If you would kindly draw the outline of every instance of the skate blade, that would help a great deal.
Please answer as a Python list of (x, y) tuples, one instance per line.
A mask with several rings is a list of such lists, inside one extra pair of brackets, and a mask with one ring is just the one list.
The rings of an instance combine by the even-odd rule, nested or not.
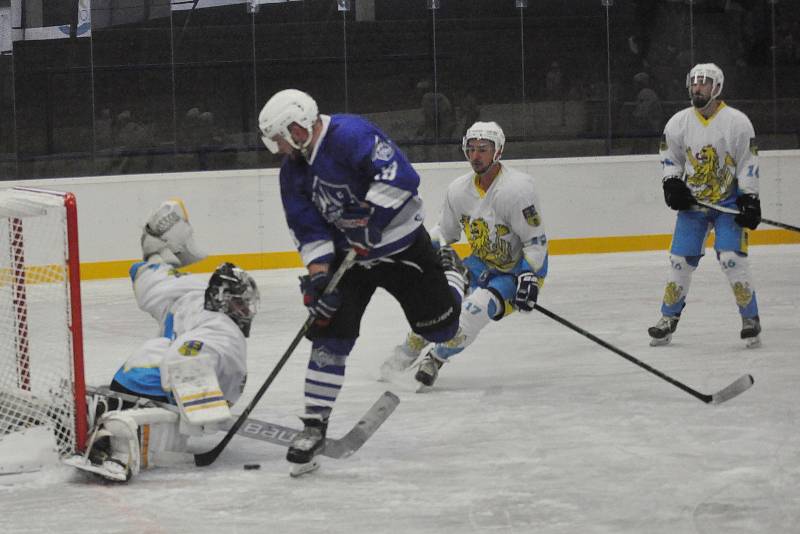
[(425, 393), (429, 392), (433, 390), (433, 385), (429, 386), (416, 381), (417, 387), (415, 392), (418, 393)]
[(745, 343), (746, 348), (750, 349), (757, 348), (761, 346), (761, 343), (760, 336), (754, 336), (756, 337), (746, 338)]
[(309, 473), (316, 471), (320, 466), (318, 459), (314, 458), (309, 462), (303, 463), (291, 464), (289, 473), (291, 477), (296, 478)]
[(650, 342), (650, 346), (654, 347), (657, 346), (661, 346), (669, 344), (671, 341), (671, 335), (672, 334), (668, 335), (663, 338), (651, 338)]

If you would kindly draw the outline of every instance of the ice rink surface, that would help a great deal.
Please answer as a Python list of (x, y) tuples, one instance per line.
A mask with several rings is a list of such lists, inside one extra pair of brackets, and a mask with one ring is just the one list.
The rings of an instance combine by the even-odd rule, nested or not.
[[(102, 484), (59, 465), (34, 474), (0, 476), (0, 531), (7, 533), (327, 533), (506, 532), (555, 534), (800, 533), (800, 245), (751, 247), (752, 266), (761, 311), (763, 347), (748, 351), (739, 338), (740, 321), (728, 283), (710, 251), (695, 274), (686, 310), (670, 347), (649, 347), (646, 329), (657, 320), (668, 264), (666, 252), (551, 256), (550, 272), (539, 302), (552, 311), (693, 388), (711, 394), (747, 372), (755, 376), (755, 385), (737, 398), (716, 406), (706, 404), (541, 314), (514, 315), (488, 327), (470, 348), (444, 367), (433, 392), (414, 394), (410, 378), (389, 384), (376, 381), (381, 362), (406, 333), (406, 324), (398, 305), (384, 293), (378, 293), (367, 310), (360, 339), (349, 360), (346, 382), (328, 429), (331, 438), (344, 434), (383, 391), (389, 388), (401, 397), (400, 406), (360, 451), (347, 460), (324, 459), (320, 471), (300, 479), (289, 478), (281, 447), (236, 436), (216, 463), (203, 469), (186, 464), (146, 471), (127, 485)], [(128, 280), (86, 282), (83, 287), (87, 382), (106, 384), (128, 353), (156, 330), (151, 320), (136, 308)], [(238, 409), (253, 396), (306, 319), (297, 288), (298, 269), (254, 272), (262, 293), (262, 307), (250, 337), (249, 383)], [(309, 344), (304, 340), (252, 414), (258, 418), (297, 427)], [(209, 449), (223, 437), (220, 433), (191, 442), (199, 450)], [(243, 471), (243, 463), (261, 463), (261, 470)]]

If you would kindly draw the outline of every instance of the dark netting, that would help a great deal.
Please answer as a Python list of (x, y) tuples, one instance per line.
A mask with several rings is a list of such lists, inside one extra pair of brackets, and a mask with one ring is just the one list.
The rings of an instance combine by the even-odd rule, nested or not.
[(665, 119), (688, 103), (684, 75), (694, 63), (711, 61), (723, 67), (726, 80), (723, 98), (746, 113), (755, 125), (762, 149), (799, 148), (800, 105), (800, 3), (774, 0), (572, 0), (564, 3), (523, 0), (151, 0), (101, 0), (58, 2), (0, 0), (0, 176), (5, 179), (275, 167), (280, 160), (264, 149), (257, 134), (257, 112), (273, 92), (296, 87), (314, 95), (323, 112), (363, 113), (396, 140), (414, 162), (459, 160), (462, 133), (474, 120), (496, 120), (507, 134), (506, 158), (526, 158), (656, 153)]

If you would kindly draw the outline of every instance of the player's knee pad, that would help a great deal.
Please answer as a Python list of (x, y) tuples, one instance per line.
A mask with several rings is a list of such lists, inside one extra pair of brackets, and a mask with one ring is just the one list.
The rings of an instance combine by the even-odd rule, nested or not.
[(749, 258), (745, 255), (735, 251), (719, 251), (718, 258), (721, 267), (726, 276), (733, 291), (738, 306), (745, 308), (750, 304), (754, 296), (754, 287), (749, 266)]
[(483, 288), (479, 288), (469, 295), (463, 303), (459, 320), (459, 327), (454, 336), (446, 342), (437, 344), (434, 350), (436, 355), (442, 359), (446, 359), (462, 351), (475, 340), (480, 330), (488, 324), (492, 319), (496, 310), (502, 306), (494, 292)]
[(683, 308), (685, 299), (690, 287), (692, 275), (699, 263), (700, 256), (686, 257), (672, 254), (670, 257), (670, 263), (671, 267), (664, 293), (662, 311), (666, 314), (679, 314)]

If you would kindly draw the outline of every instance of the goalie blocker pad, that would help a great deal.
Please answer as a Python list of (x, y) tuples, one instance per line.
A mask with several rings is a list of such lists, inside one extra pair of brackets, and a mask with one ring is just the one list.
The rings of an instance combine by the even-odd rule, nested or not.
[(224, 421), (232, 418), (229, 406), (219, 385), (217, 377), (207, 358), (199, 356), (168, 363), (166, 367), (167, 372), (168, 388), (173, 394), (180, 411), (190, 425), (199, 426), (208, 425)]

